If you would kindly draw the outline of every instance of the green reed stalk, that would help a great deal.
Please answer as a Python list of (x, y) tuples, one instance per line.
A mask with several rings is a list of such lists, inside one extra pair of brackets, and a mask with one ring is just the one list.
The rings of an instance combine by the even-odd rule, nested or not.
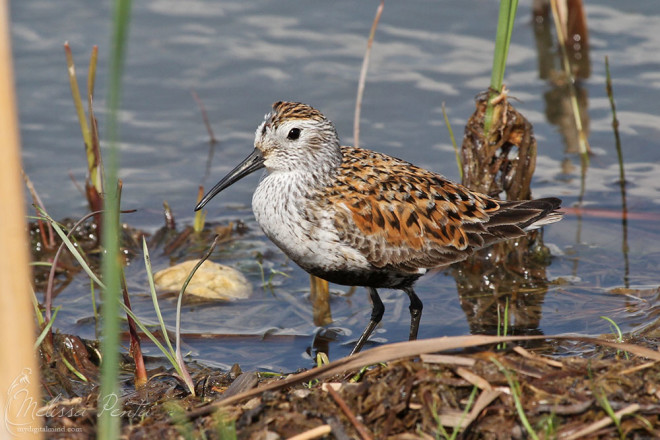
[(517, 413), (522, 424), (527, 431), (528, 436), (534, 440), (539, 440), (539, 437), (533, 429), (527, 417), (522, 404), (522, 391), (519, 383), (510, 371), (505, 367), (496, 359), (494, 357), (490, 359), (505, 376), (508, 383)]
[(463, 173), (462, 162), (460, 152), (458, 147), (456, 141), (451, 125), (449, 121), (444, 102), (443, 101), (441, 105), (444, 121), (446, 126), (448, 130), (451, 142), (455, 153), (456, 161), (461, 182), (463, 178)]
[(118, 378), (119, 374), (119, 345), (120, 339), (119, 308), (115, 306), (118, 302), (121, 289), (119, 241), (119, 205), (118, 164), (119, 163), (117, 143), (118, 139), (118, 112), (121, 94), (121, 82), (131, 9), (131, 0), (115, 0), (113, 15), (113, 30), (109, 77), (108, 98), (107, 138), (110, 146), (106, 170), (105, 199), (105, 208), (103, 219), (103, 247), (105, 251), (102, 267), (104, 280), (107, 286), (104, 293), (103, 322), (103, 338), (101, 346), (103, 357), (101, 369), (101, 381), (98, 416), (98, 438), (102, 440), (114, 440), (120, 436), (120, 420), (117, 409), (119, 398)]
[(606, 55), (605, 60), (606, 84), (606, 91), (609, 99), (612, 115), (612, 126), (615, 142), (615, 146), (617, 153), (619, 168), (619, 184), (622, 202), (622, 252), (624, 260), (624, 286), (629, 289), (630, 281), (629, 247), (628, 242), (628, 228), (626, 186), (626, 181), (624, 163), (621, 141), (619, 131), (619, 122), (617, 116), (609, 65), (609, 60)]
[(511, 38), (518, 2), (518, 0), (501, 0), (497, 27), (493, 65), (488, 102), (485, 115), (484, 126), (484, 135), (487, 139), (492, 121), (493, 107), (490, 101), (494, 98), (501, 92)]

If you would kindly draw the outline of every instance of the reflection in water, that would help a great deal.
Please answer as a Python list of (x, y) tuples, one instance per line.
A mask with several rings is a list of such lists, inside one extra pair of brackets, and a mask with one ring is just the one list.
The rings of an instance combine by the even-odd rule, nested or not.
[[(572, 75), (578, 79), (587, 79), (590, 75), (589, 36), (585, 14), (582, 0), (565, 0), (557, 2), (557, 10), (560, 16), (558, 21), (562, 26), (563, 35), (567, 37), (563, 48), (570, 64)], [(551, 0), (535, 0), (533, 6), (533, 18), (535, 38), (537, 46), (539, 77), (551, 81), (556, 74), (556, 70), (561, 70), (560, 60), (556, 56), (559, 51), (555, 50), (555, 46), (549, 16), (551, 12)]]
[[(581, 137), (587, 139), (589, 132), (588, 97), (586, 89), (581, 86), (579, 80), (590, 77), (590, 67), (588, 37), (588, 30), (581, 0), (568, 0), (556, 3), (565, 6), (556, 8), (560, 15), (558, 21), (562, 26), (561, 32), (565, 39), (565, 44), (555, 43), (552, 34), (552, 21), (549, 16), (551, 12), (550, 0), (536, 0), (534, 4), (534, 32), (537, 45), (539, 77), (547, 80), (552, 87), (544, 96), (546, 104), (546, 117), (549, 122), (558, 127), (566, 147), (566, 152), (570, 154), (579, 153)], [(563, 66), (565, 60), (568, 64), (568, 71)], [(580, 115), (576, 118), (575, 112)]]
[[(466, 260), (452, 266), (451, 272), (455, 279), (461, 305), (466, 315), (471, 332), (475, 334), (501, 334), (504, 327), (511, 334), (542, 334), (539, 327), (547, 285), (546, 268), (550, 263), (549, 252), (543, 244), (542, 232), (534, 231), (525, 237), (498, 243), (486, 249), (480, 250)], [(483, 137), (486, 96), (477, 99), (477, 109), (468, 122), (461, 151), (464, 167), (463, 184), (474, 190), (485, 192), (492, 196), (505, 192), (507, 200), (522, 200), (531, 198), (530, 182), (535, 168), (537, 145), (531, 125), (526, 118), (511, 106), (503, 92), (494, 108), (490, 132)]]
[(209, 148), (208, 155), (206, 161), (205, 172), (200, 184), (202, 188), (210, 175), (213, 158), (214, 154), (215, 146), (218, 141), (215, 136), (208, 118), (208, 115), (205, 107), (202, 101), (194, 89), (191, 93), (193, 98), (197, 104), (200, 110), (202, 118), (206, 128), (209, 135)]
[[(547, 80), (551, 88), (544, 96), (546, 105), (546, 117), (549, 123), (556, 125), (564, 143), (566, 154), (585, 153), (584, 147), (588, 148), (587, 139), (589, 135), (588, 93), (581, 85), (580, 80), (590, 77), (589, 34), (582, 0), (535, 0), (533, 10), (534, 33), (537, 45), (539, 77)], [(586, 154), (581, 155), (580, 191), (578, 197), (578, 206), (581, 208), (586, 189), (586, 177), (588, 158)], [(578, 209), (575, 243), (580, 245), (582, 238), (582, 217)], [(565, 158), (561, 167), (565, 174), (572, 174), (576, 167), (571, 162), (569, 158)], [(575, 258), (573, 265), (573, 277), (578, 275), (579, 259)], [(552, 25), (551, 14), (553, 14), (557, 44), (552, 35)]]
[[(547, 121), (558, 127), (568, 154), (580, 153), (580, 144), (589, 134), (588, 96), (585, 88), (581, 86), (580, 80), (590, 77), (589, 36), (582, 0), (535, 0), (533, 9), (535, 38), (537, 44), (539, 77), (548, 81), (552, 88), (545, 95)], [(618, 123), (609, 74), (609, 67), (606, 59), (607, 89), (612, 111), (612, 122), (619, 165), (619, 181), (622, 203), (622, 251), (624, 262), (624, 285), (629, 287), (629, 271), (627, 219), (626, 185)], [(586, 157), (582, 157), (581, 164), (580, 189), (577, 206), (581, 208), (585, 196), (587, 163)], [(582, 242), (582, 209), (577, 210), (576, 246)], [(553, 12), (551, 6), (555, 6), (555, 24), (561, 28), (556, 30), (559, 43), (554, 43), (549, 15)], [(562, 166), (564, 174), (572, 174), (575, 168), (567, 157)], [(572, 275), (578, 276), (579, 259), (575, 258)]]
[[(471, 333), (476, 334), (498, 334), (504, 326), (503, 319), (508, 321), (506, 325), (510, 330), (508, 334), (543, 334), (539, 327), (544, 299), (547, 289), (546, 268), (550, 262), (548, 249), (543, 246), (542, 233), (534, 232), (531, 236), (496, 244), (490, 248), (480, 251), (465, 261), (452, 267), (452, 274), (456, 281), (460, 302), (468, 321)], [(508, 317), (503, 314), (508, 301)]]
[(333, 320), (332, 319), (330, 304), (329, 286), (328, 281), (324, 280), (313, 275), (310, 275), (310, 301), (312, 305), (313, 317), (314, 326), (322, 326), (330, 324)]
[[(552, 82), (553, 88), (544, 94), (546, 106), (546, 117), (548, 122), (557, 126), (561, 135), (566, 148), (565, 152), (569, 154), (580, 154), (579, 147), (580, 132), (576, 126), (572, 108), (570, 86), (569, 84), (563, 81)], [(575, 90), (578, 105), (580, 109), (581, 124), (586, 136), (588, 136), (590, 119), (588, 113), (588, 91), (576, 83)]]

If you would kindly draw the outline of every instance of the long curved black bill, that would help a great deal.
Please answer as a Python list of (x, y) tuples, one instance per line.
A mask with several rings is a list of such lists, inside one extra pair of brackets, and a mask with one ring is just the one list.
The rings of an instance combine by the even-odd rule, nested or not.
[(252, 153), (215, 185), (202, 199), (195, 208), (195, 211), (202, 209), (212, 198), (223, 190), (239, 180), (255, 171), (264, 167), (264, 159), (262, 154), (259, 150), (255, 148)]

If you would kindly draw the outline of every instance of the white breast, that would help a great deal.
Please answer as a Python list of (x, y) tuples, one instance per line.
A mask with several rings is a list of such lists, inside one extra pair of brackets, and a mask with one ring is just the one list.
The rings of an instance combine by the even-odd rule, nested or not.
[(309, 210), (309, 203), (315, 203), (309, 197), (308, 185), (304, 177), (293, 172), (268, 174), (260, 183), (253, 196), (252, 203), (256, 219), (267, 236), (290, 258), (304, 269), (338, 270), (348, 267), (355, 269), (370, 267), (365, 257), (356, 250), (346, 245), (340, 241), (333, 224), (334, 213), (315, 209)]

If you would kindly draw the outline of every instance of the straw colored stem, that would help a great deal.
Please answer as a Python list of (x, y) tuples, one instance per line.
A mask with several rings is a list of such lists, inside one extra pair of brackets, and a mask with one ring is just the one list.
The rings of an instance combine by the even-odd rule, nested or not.
[(98, 55), (98, 46), (93, 46), (89, 65), (87, 83), (87, 89), (89, 124), (91, 128), (90, 139), (90, 145), (88, 148), (89, 178), (93, 186), (100, 195), (103, 191), (103, 172), (102, 159), (99, 140), (97, 123), (93, 109), (93, 100), (95, 81), (96, 70)]
[(354, 146), (359, 149), (359, 143), (360, 121), (362, 100), (363, 96), (370, 56), (372, 46), (376, 29), (378, 25), (384, 6), (384, 0), (381, 0), (376, 12), (376, 13), (370, 32), (367, 44), (367, 48), (364, 56), (358, 84), (358, 88), (356, 100), (354, 122)]
[[(64, 44), (64, 47), (66, 56), (68, 73), (72, 95), (81, 130), (82, 137), (86, 147), (91, 146), (91, 136), (84, 109), (76, 76), (75, 66), (71, 49), (67, 40)], [(92, 165), (89, 163), (90, 157), (88, 154), (88, 165)]]
[[(14, 82), (8, 1), (0, 0), (0, 139), (2, 146), (2, 159), (0, 163), (0, 247), (0, 333), (0, 380), (0, 392), (4, 422), (0, 426), (0, 438), (32, 439), (42, 437), (42, 417), (34, 410), (41, 402), (39, 368), (33, 347), (36, 331), (31, 298), (29, 259), (29, 243), (25, 228), (25, 207), (22, 188), (19, 129)], [(19, 426), (30, 427), (25, 430), (18, 431), (14, 428)]]

